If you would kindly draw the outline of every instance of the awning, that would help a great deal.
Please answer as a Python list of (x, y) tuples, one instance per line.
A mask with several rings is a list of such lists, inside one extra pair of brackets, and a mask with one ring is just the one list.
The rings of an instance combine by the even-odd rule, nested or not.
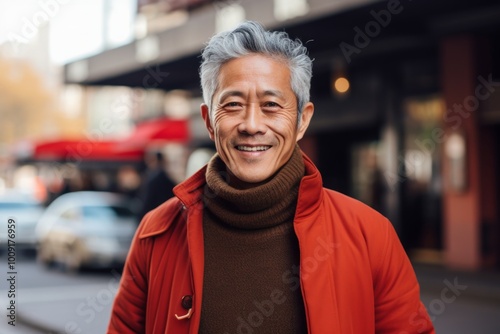
[(187, 120), (179, 120), (162, 118), (147, 121), (139, 123), (131, 134), (127, 137), (117, 142), (116, 150), (143, 149), (144, 151), (148, 147), (159, 146), (168, 142), (186, 142), (190, 139), (189, 132), (189, 125)]
[(139, 162), (143, 161), (145, 151), (153, 147), (157, 147), (172, 142), (185, 142), (189, 140), (188, 120), (174, 120), (162, 118), (148, 121), (138, 124), (133, 132), (128, 136), (123, 139), (102, 141), (92, 140), (86, 138), (74, 139), (58, 139), (37, 141), (29, 143), (29, 145), (25, 142), (14, 153), (19, 161), (53, 161), (74, 163), (97, 162), (113, 163), (130, 162)]
[(32, 155), (32, 160), (39, 161), (61, 161), (78, 163), (84, 161), (135, 161), (142, 160), (143, 156), (143, 150), (139, 149), (117, 150), (118, 141), (97, 141), (81, 139), (79, 140), (61, 140), (47, 141), (35, 143)]

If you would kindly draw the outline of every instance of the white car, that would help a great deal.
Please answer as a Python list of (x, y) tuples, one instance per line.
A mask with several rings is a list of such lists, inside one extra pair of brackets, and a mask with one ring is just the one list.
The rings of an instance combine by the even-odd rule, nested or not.
[(56, 263), (61, 264), (69, 271), (76, 271), (83, 267), (110, 267), (123, 265), (127, 255), (134, 234), (138, 224), (137, 217), (131, 209), (131, 203), (120, 195), (112, 193), (92, 191), (82, 191), (64, 194), (56, 199), (49, 205), (37, 224), (36, 231), (38, 246), (37, 259), (42, 263), (48, 265)]
[(35, 227), (44, 209), (42, 203), (32, 196), (24, 193), (12, 191), (8, 191), (0, 195), (0, 241), (1, 253), (7, 250), (6, 246), (10, 238), (10, 243), (14, 242), (17, 250), (26, 249), (34, 250), (36, 245), (35, 231)]

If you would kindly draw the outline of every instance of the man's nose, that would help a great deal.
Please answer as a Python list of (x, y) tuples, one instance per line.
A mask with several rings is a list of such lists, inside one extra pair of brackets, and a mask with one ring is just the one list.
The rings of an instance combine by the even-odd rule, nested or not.
[(240, 132), (252, 135), (259, 133), (265, 133), (266, 131), (265, 119), (265, 115), (262, 111), (258, 103), (250, 103), (246, 109), (243, 115), (243, 119), (239, 125), (239, 130)]

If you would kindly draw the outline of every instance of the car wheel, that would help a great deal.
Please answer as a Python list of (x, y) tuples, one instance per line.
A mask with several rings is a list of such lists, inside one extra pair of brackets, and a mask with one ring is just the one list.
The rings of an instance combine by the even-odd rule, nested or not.
[(82, 266), (82, 261), (80, 255), (79, 255), (77, 247), (73, 246), (72, 247), (68, 247), (68, 248), (63, 257), (63, 261), (64, 270), (67, 272), (72, 273), (76, 273), (80, 271)]
[(39, 263), (45, 267), (50, 268), (54, 266), (54, 261), (47, 248), (41, 244), (38, 249), (37, 252), (36, 258), (38, 263)]

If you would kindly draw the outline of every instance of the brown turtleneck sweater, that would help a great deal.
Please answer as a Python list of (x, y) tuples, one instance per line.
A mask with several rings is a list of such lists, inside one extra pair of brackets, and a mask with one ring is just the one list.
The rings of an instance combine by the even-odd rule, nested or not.
[(290, 160), (267, 183), (248, 189), (239, 189), (227, 178), (226, 167), (217, 155), (209, 162), (206, 177), (209, 189), (204, 196), (205, 206), (203, 223), (205, 251), (205, 264), (200, 333), (220, 334), (247, 333), (307, 333), (304, 307), (298, 278), (299, 256), (298, 242), (294, 233), (293, 224), (299, 184), (304, 174), (303, 158), (297, 146)]

